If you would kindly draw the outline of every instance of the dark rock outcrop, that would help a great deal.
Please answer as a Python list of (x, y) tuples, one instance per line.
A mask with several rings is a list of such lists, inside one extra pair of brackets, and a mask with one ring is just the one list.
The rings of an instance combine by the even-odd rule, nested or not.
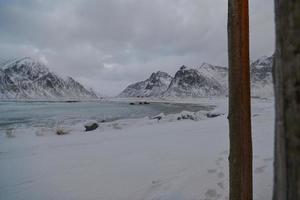
[(90, 122), (92, 123), (88, 123), (84, 125), (85, 129), (86, 132), (95, 130), (96, 129), (99, 127), (99, 124), (95, 122)]

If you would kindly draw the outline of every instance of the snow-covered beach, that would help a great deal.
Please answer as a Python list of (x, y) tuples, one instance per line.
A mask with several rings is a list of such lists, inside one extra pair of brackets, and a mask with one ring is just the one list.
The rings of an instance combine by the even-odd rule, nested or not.
[[(113, 125), (102, 128), (86, 133), (76, 129), (69, 134), (62, 136), (47, 134), (39, 137), (34, 134), (20, 134), (13, 138), (8, 138), (2, 135), (0, 141), (0, 199), (86, 199), (117, 200), (188, 200), (205, 199), (216, 200), (228, 198), (228, 142), (227, 99), (208, 99), (173, 101), (179, 103), (205, 103), (216, 106), (215, 112), (225, 114), (214, 118), (205, 118), (198, 120), (176, 120), (176, 116), (165, 116), (160, 122), (147, 118), (127, 120), (121, 120)], [(259, 99), (252, 99), (252, 117), (254, 168), (254, 199), (259, 200), (271, 199), (272, 194), (274, 117), (273, 100)]]

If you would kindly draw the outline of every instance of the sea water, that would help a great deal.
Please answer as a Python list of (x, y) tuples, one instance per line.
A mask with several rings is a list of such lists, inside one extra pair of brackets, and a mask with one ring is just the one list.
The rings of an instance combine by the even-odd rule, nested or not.
[(190, 111), (210, 110), (212, 108), (208, 106), (204, 106), (193, 104), (153, 103), (147, 104), (142, 104), (136, 103), (135, 105), (131, 105), (127, 102), (103, 101), (79, 102), (48, 102), (17, 101), (13, 102), (0, 102), (0, 132), (4, 132), (8, 129), (39, 127), (46, 128), (52, 128), (60, 124), (68, 125), (71, 126), (81, 122), (90, 120), (103, 121), (112, 121), (120, 119), (133, 118), (152, 117), (161, 113), (168, 114), (178, 113), (185, 110)]

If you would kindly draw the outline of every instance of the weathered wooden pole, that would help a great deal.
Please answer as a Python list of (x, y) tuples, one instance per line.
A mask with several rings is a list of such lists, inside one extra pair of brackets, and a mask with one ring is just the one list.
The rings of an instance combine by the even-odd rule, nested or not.
[(276, 47), (274, 63), (275, 101), (276, 114), (275, 133), (275, 155), (274, 178), (274, 200), (300, 200), (300, 0), (275, 0), (276, 43)]
[(253, 185), (252, 176), (252, 148), (251, 125), (250, 73), (249, 60), (249, 21), (248, 0), (228, 0), (228, 43), (229, 65), (229, 128), (230, 136), (229, 177), (230, 181), (229, 188), (229, 196), (230, 200), (252, 200)]

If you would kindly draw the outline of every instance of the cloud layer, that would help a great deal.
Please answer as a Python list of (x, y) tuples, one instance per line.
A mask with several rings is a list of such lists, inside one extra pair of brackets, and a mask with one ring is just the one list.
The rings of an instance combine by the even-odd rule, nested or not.
[[(162, 70), (167, 72), (174, 73), (180, 65), (199, 65), (203, 62), (227, 66), (227, 0), (221, 0), (95, 0), (72, 0), (68, 1), (52, 0), (0, 0), (0, 60), (16, 57), (29, 56), (39, 59), (46, 63), (52, 70), (64, 75), (71, 75), (86, 85), (94, 88), (105, 94), (114, 95), (118, 93), (131, 82), (144, 79), (153, 71)], [(250, 6), (251, 42), (251, 59), (270, 54), (274, 51), (274, 27), (273, 0), (252, 0)]]

